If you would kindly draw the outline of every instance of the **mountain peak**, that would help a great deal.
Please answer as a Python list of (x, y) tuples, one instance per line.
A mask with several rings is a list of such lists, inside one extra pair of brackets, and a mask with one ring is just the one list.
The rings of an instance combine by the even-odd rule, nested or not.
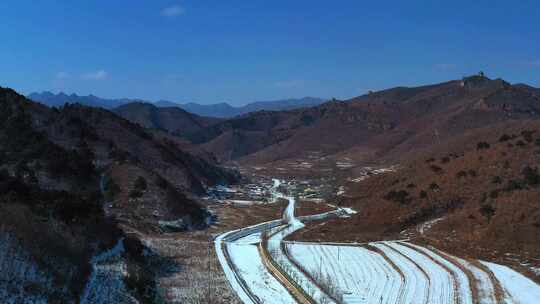
[(470, 89), (481, 89), (495, 86), (500, 87), (506, 87), (510, 86), (510, 83), (500, 78), (495, 79), (491, 79), (480, 72), (478, 75), (467, 76), (462, 79), (461, 86)]

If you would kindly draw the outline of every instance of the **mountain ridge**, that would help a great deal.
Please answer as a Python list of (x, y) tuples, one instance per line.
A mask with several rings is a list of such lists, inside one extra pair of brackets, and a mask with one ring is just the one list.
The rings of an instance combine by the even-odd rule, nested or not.
[(193, 133), (222, 120), (211, 117), (205, 117), (193, 114), (178, 107), (157, 107), (155, 104), (142, 102), (130, 102), (113, 109), (113, 111), (122, 117), (132, 122), (139, 124), (145, 128), (163, 130), (178, 135)]
[(189, 136), (191, 141), (213, 153), (222, 161), (239, 161), (247, 163), (265, 163), (292, 158), (306, 157), (309, 151), (319, 151), (326, 155), (345, 152), (359, 145), (371, 149), (371, 155), (361, 161), (372, 161), (384, 157), (395, 157), (412, 149), (427, 146), (438, 140), (443, 140), (472, 129), (508, 120), (540, 117), (540, 98), (533, 87), (509, 84), (505, 80), (476, 76), (418, 87), (399, 87), (367, 94), (344, 101), (330, 101), (315, 107), (287, 111), (267, 112), (255, 112), (223, 121)]
[[(223, 118), (229, 118), (253, 112), (264, 110), (271, 111), (288, 110), (319, 105), (325, 101), (324, 99), (312, 97), (304, 97), (302, 98), (293, 98), (280, 100), (260, 101), (251, 102), (242, 106), (233, 106), (225, 102), (206, 105), (195, 103), (191, 103), (177, 104), (169, 102), (167, 106), (177, 106), (183, 108), (189, 112), (203, 116), (207, 116)], [(160, 105), (164, 105), (163, 101)]]
[(117, 107), (121, 105), (129, 102), (136, 101), (135, 99), (129, 99), (125, 98), (117, 99), (109, 99), (98, 97), (92, 94), (84, 96), (75, 94), (76, 93), (68, 94), (61, 92), (55, 94), (49, 91), (44, 91), (40, 93), (35, 92), (27, 95), (27, 98), (34, 101), (39, 102), (51, 107), (60, 107), (68, 103), (77, 103), (88, 106), (93, 107), (101, 107), (107, 109), (111, 109)]
[(224, 102), (212, 104), (201, 104), (192, 102), (184, 103), (178, 103), (166, 100), (160, 100), (153, 102), (140, 99), (123, 98), (115, 99), (110, 99), (98, 97), (92, 94), (84, 96), (73, 93), (69, 95), (63, 92), (55, 94), (49, 91), (44, 91), (40, 93), (34, 92), (26, 96), (30, 99), (52, 107), (59, 107), (69, 103), (79, 103), (87, 106), (96, 107), (101, 107), (110, 110), (129, 103), (137, 102), (150, 103), (160, 107), (176, 107), (181, 108), (191, 113), (201, 116), (224, 118), (228, 118), (256, 111), (265, 110), (283, 110), (314, 106), (320, 104), (326, 100), (314, 97), (293, 98), (278, 100), (250, 102), (243, 106), (233, 106)]

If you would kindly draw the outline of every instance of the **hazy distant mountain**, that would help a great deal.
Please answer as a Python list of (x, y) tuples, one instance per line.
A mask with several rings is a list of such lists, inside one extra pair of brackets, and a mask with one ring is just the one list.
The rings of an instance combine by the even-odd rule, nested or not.
[(48, 106), (56, 106), (54, 107), (62, 106), (67, 103), (77, 103), (88, 106), (95, 107), (99, 107), (107, 109), (111, 109), (130, 102), (135, 101), (128, 99), (108, 99), (102, 98), (92, 95), (85, 96), (81, 96), (74, 94), (69, 95), (62, 92), (56, 94), (46, 91), (40, 93), (32, 93), (27, 96), (30, 99), (44, 104)]
[[(224, 118), (228, 118), (251, 112), (263, 110), (287, 110), (299, 108), (315, 106), (324, 102), (326, 100), (319, 98), (306, 97), (299, 99), (292, 99), (269, 101), (260, 101), (250, 103), (244, 106), (236, 107), (232, 106), (227, 103), (219, 103), (206, 105), (195, 103), (177, 103), (165, 100), (160, 100), (154, 103), (157, 107), (179, 107), (191, 113), (203, 116)], [(39, 102), (52, 107), (62, 106), (67, 103), (77, 103), (88, 106), (108, 109), (112, 109), (128, 103), (141, 101), (146, 102), (142, 100), (125, 98), (117, 99), (108, 99), (95, 96), (94, 95), (82, 96), (75, 94), (66, 94), (62, 92), (55, 94), (48, 91), (40, 93), (32, 93), (27, 96), (31, 100)]]
[(187, 111), (199, 115), (204, 116), (217, 117), (224, 118), (233, 117), (237, 115), (243, 114), (243, 112), (232, 106), (226, 103), (219, 103), (207, 105), (204, 105), (196, 103), (187, 103), (185, 104), (176, 104), (175, 106), (182, 108)]
[(270, 110), (274, 111), (283, 110), (288, 110), (306, 107), (316, 106), (324, 102), (324, 99), (311, 97), (306, 97), (299, 99), (292, 99), (269, 101), (263, 101), (253, 102), (243, 106), (237, 107), (232, 106), (227, 103), (219, 103), (207, 105), (204, 105), (196, 103), (188, 103), (180, 104), (168, 101), (162, 100), (155, 103), (157, 107), (168, 107), (175, 106), (180, 107), (187, 111), (198, 115), (205, 116), (226, 118), (262, 110)]

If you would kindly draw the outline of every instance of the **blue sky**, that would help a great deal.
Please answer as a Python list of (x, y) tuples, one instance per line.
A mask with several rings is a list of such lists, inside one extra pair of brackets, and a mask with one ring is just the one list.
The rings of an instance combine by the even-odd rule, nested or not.
[(540, 86), (540, 4), (536, 1), (362, 1), (275, 0), (155, 1), (126, 0), (103, 1), (49, 1), (3, 0), (0, 4), (0, 85), (12, 87), (23, 93), (46, 90), (71, 92), (109, 97), (125, 97), (207, 103), (227, 101), (237, 105), (251, 101), (308, 96), (348, 98), (374, 90), (400, 85), (412, 86), (454, 79), (483, 70), (489, 76)]

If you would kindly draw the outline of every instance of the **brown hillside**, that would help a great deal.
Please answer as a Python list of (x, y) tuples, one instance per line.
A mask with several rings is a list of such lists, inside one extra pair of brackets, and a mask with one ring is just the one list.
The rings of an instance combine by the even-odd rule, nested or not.
[(309, 230), (295, 237), (304, 239), (356, 240), (360, 241), (401, 238), (405, 235), (418, 237), (417, 226), (434, 219), (442, 218), (422, 237), (438, 246), (460, 254), (510, 262), (506, 257), (512, 257), (538, 267), (538, 261), (533, 258), (540, 256), (538, 237), (540, 233), (540, 173), (538, 169), (540, 162), (540, 121), (523, 121), (485, 128), (436, 147), (408, 161), (404, 160), (397, 171), (370, 177), (358, 183), (350, 182), (346, 185), (347, 192), (345, 197), (338, 198), (341, 203), (352, 206), (360, 213), (353, 217), (351, 225), (327, 224), (323, 227)]
[(114, 112), (124, 118), (145, 128), (165, 130), (174, 134), (181, 135), (193, 133), (218, 122), (222, 120), (217, 118), (203, 117), (190, 113), (178, 107), (158, 107), (149, 103), (137, 102), (133, 102), (115, 108)]
[(473, 76), (458, 80), (434, 85), (412, 88), (401, 87), (369, 94), (345, 102), (335, 101), (326, 103), (316, 107), (285, 112), (258, 112), (222, 122), (189, 135), (190, 140), (213, 153), (222, 161), (236, 160), (248, 164), (261, 164), (287, 159), (305, 157), (314, 151), (323, 155), (342, 153), (348, 150), (353, 151), (359, 147), (371, 150), (369, 157), (362, 155), (361, 162), (370, 162), (382, 159), (398, 159), (404, 153), (432, 145), (474, 129), (513, 120), (534, 119), (540, 117), (540, 99), (536, 89), (521, 85), (514, 86), (500, 79), (494, 80), (481, 76)]
[(235, 175), (228, 171), (217, 167), (200, 158), (187, 153), (179, 149), (177, 145), (156, 138), (149, 132), (141, 127), (126, 120), (107, 110), (76, 105), (67, 105), (57, 110), (50, 110), (44, 115), (38, 114), (43, 123), (39, 125), (39, 129), (45, 131), (51, 140), (60, 145), (69, 149), (73, 149), (82, 143), (87, 144), (95, 155), (97, 163), (104, 166), (116, 160), (133, 162), (147, 170), (156, 172), (168, 180), (171, 184), (193, 192), (203, 192), (203, 185), (211, 185), (235, 180)]
[[(187, 153), (174, 144), (108, 111), (79, 105), (67, 105), (61, 108), (51, 108), (32, 102), (10, 89), (0, 88), (0, 234), (6, 259), (16, 259), (17, 263), (4, 264), (9, 281), (2, 280), (2, 288), (9, 288), (14, 293), (26, 296), (29, 288), (43, 295), (52, 303), (68, 303), (77, 302), (91, 271), (90, 258), (103, 250), (112, 247), (124, 233), (116, 223), (122, 223), (124, 229), (138, 229), (148, 231), (162, 231), (159, 221), (173, 221), (179, 230), (203, 228), (208, 226), (210, 215), (207, 210), (192, 199), (191, 193), (203, 193), (205, 185), (237, 180), (236, 173), (215, 166), (205, 160)], [(124, 257), (129, 260), (128, 271), (134, 275), (132, 283), (136, 284), (152, 275), (147, 273), (142, 276), (138, 272), (147, 261), (141, 251), (128, 249)], [(153, 281), (146, 281), (144, 289), (132, 291), (143, 298), (153, 298)], [(126, 247), (143, 248), (135, 239), (126, 240)]]

